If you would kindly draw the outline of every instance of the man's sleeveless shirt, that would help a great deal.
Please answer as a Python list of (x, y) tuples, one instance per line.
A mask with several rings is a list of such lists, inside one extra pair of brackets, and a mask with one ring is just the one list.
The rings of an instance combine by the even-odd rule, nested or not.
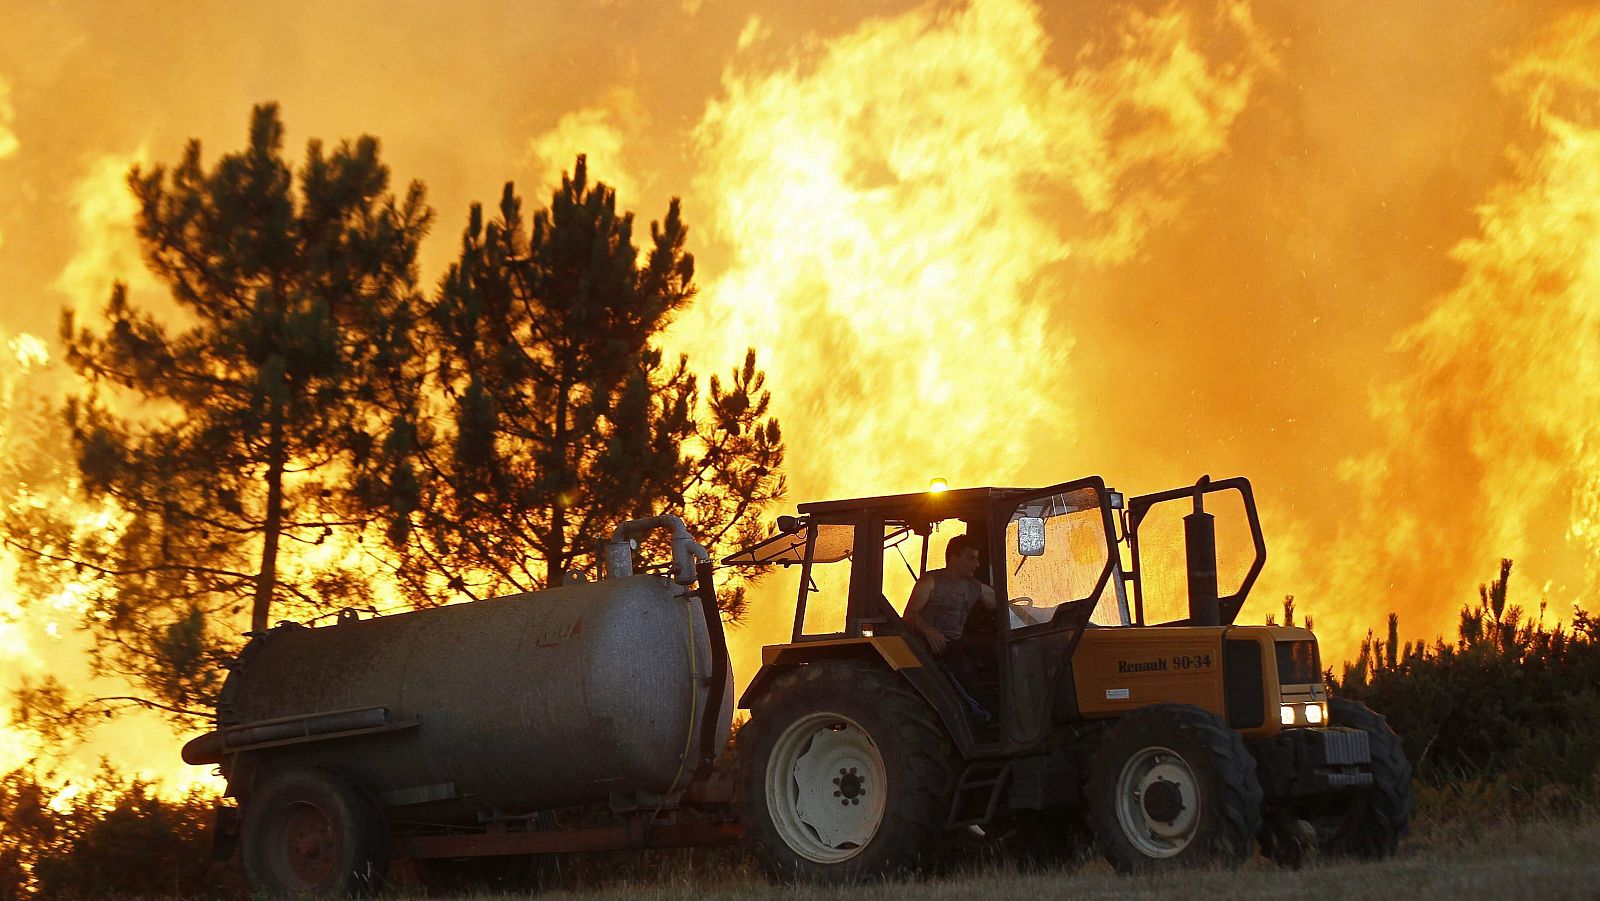
[(947, 637), (952, 639), (961, 637), (968, 614), (981, 596), (981, 584), (974, 578), (959, 579), (948, 575), (945, 569), (928, 572), (934, 582), (922, 614), (923, 620)]

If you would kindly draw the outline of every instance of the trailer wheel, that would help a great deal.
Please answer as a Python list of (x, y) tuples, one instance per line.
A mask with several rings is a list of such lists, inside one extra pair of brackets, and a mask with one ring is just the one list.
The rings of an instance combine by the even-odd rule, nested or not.
[(755, 707), (744, 741), (743, 793), (747, 830), (758, 859), (770, 876), (780, 881), (846, 884), (909, 871), (926, 862), (948, 816), (954, 777), (954, 749), (929, 705), (898, 676), (871, 664), (850, 661), (803, 665), (777, 679)]
[(1120, 872), (1145, 872), (1208, 864), (1240, 865), (1252, 855), (1261, 819), (1262, 790), (1255, 776), (1255, 763), (1239, 736), (1214, 714), (1190, 705), (1164, 704), (1141, 708), (1110, 727), (1092, 766), (1087, 792), (1089, 815), (1101, 851)]
[(1312, 821), (1317, 830), (1319, 851), (1323, 854), (1366, 858), (1382, 858), (1393, 854), (1408, 828), (1412, 802), (1412, 768), (1405, 756), (1400, 738), (1388, 725), (1385, 718), (1360, 703), (1336, 697), (1329, 702), (1329, 724), (1359, 729), (1368, 735), (1373, 783), (1371, 787), (1351, 793), (1344, 809)]
[(388, 827), (379, 809), (346, 779), (322, 769), (303, 768), (285, 771), (272, 776), (246, 800), (242, 834), (242, 864), (252, 892), (272, 897), (295, 895), (339, 897), (381, 890), (388, 864)]

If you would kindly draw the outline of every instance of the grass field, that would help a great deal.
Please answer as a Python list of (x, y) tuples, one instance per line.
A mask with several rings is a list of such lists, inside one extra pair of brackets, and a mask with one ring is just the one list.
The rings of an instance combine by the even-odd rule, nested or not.
[[(1099, 861), (1072, 868), (1025, 873), (1001, 866), (930, 880), (881, 884), (853, 889), (781, 888), (746, 876), (711, 878), (677, 865), (653, 880), (636, 881), (597, 891), (549, 893), (541, 898), (580, 898), (586, 901), (702, 901), (706, 899), (783, 899), (787, 901), (821, 901), (825, 899), (885, 899), (889, 901), (952, 901), (976, 897), (1032, 899), (1176, 899), (1180, 898), (1285, 899), (1340, 899), (1346, 901), (1462, 901), (1466, 899), (1600, 899), (1600, 816), (1493, 825), (1436, 823), (1406, 841), (1397, 857), (1378, 863), (1324, 863), (1294, 871), (1281, 869), (1259, 859), (1239, 870), (1190, 872), (1156, 877), (1120, 877)], [(510, 901), (513, 895), (475, 895), (473, 901)]]

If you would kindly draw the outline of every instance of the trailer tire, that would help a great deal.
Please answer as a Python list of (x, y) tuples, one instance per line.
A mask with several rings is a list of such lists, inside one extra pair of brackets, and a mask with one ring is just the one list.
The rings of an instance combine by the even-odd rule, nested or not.
[(1262, 790), (1255, 775), (1255, 763), (1238, 734), (1213, 713), (1186, 704), (1158, 704), (1136, 710), (1110, 726), (1092, 766), (1087, 788), (1089, 818), (1102, 854), (1121, 872), (1150, 872), (1221, 863), (1230, 867), (1244, 863), (1253, 853), (1261, 821)]
[(855, 661), (837, 661), (800, 666), (778, 677), (755, 704), (751, 721), (740, 737), (742, 768), (741, 785), (747, 834), (761, 866), (772, 879), (787, 883), (850, 884), (914, 871), (928, 863), (947, 820), (953, 790), (955, 751), (933, 709), (901, 677), (877, 665)]
[(254, 894), (276, 897), (292, 896), (339, 897), (377, 892), (382, 888), (388, 865), (388, 826), (379, 808), (348, 780), (328, 770), (300, 768), (274, 773), (245, 801), (241, 840), (241, 858), (248, 885)]
[(1385, 717), (1352, 700), (1336, 697), (1329, 702), (1330, 725), (1355, 728), (1367, 733), (1371, 760), (1372, 787), (1355, 792), (1349, 805), (1338, 815), (1313, 821), (1317, 830), (1319, 851), (1325, 855), (1375, 859), (1392, 855), (1408, 829), (1412, 803), (1412, 768), (1405, 755), (1400, 737), (1389, 727)]

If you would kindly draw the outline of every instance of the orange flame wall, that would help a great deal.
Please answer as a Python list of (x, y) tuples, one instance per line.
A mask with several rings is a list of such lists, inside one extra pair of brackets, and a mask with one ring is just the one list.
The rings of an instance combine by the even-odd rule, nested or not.
[[(424, 178), (441, 219), (423, 259), (430, 281), (451, 257), (467, 205), (514, 177), (532, 198), (581, 150), (644, 219), (660, 215), (669, 194), (684, 194), (703, 294), (668, 337), (705, 372), (731, 367), (748, 344), (759, 348), (789, 441), (792, 500), (921, 489), (935, 475), (960, 485), (1046, 483), (1098, 471), (1129, 493), (1190, 482), (1203, 473), (1252, 477), (1268, 534), (1269, 564), (1245, 617), (1260, 619), (1288, 592), (1313, 614), (1335, 659), (1393, 608), (1411, 637), (1445, 630), (1501, 555), (1518, 559), (1515, 598), (1561, 616), (1593, 595), (1600, 534), (1600, 62), (1600, 15), (1576, 6), (1445, 1), (1401, 4), (952, 2), (483, 4), (452, 11), (351, 4), (313, 11), (121, 11), (116, 17), (0, 0), (0, 232), (0, 338), (49, 337), (62, 304), (94, 311), (113, 277), (132, 279), (136, 301), (164, 302), (140, 274), (118, 175), (134, 159), (173, 160), (191, 135), (215, 153), (239, 146), (250, 102), (279, 99), (294, 143), (374, 132), (399, 180)], [(0, 685), (75, 657), (78, 639), (0, 582)], [(757, 645), (783, 636), (791, 600), (774, 587), (738, 638), (744, 679)], [(0, 378), (54, 396), (66, 378), (34, 360), (25, 371), (0, 354)], [(104, 745), (152, 772), (180, 772), (165, 755), (108, 732)], [(0, 735), (0, 766), (26, 752), (20, 737)]]

